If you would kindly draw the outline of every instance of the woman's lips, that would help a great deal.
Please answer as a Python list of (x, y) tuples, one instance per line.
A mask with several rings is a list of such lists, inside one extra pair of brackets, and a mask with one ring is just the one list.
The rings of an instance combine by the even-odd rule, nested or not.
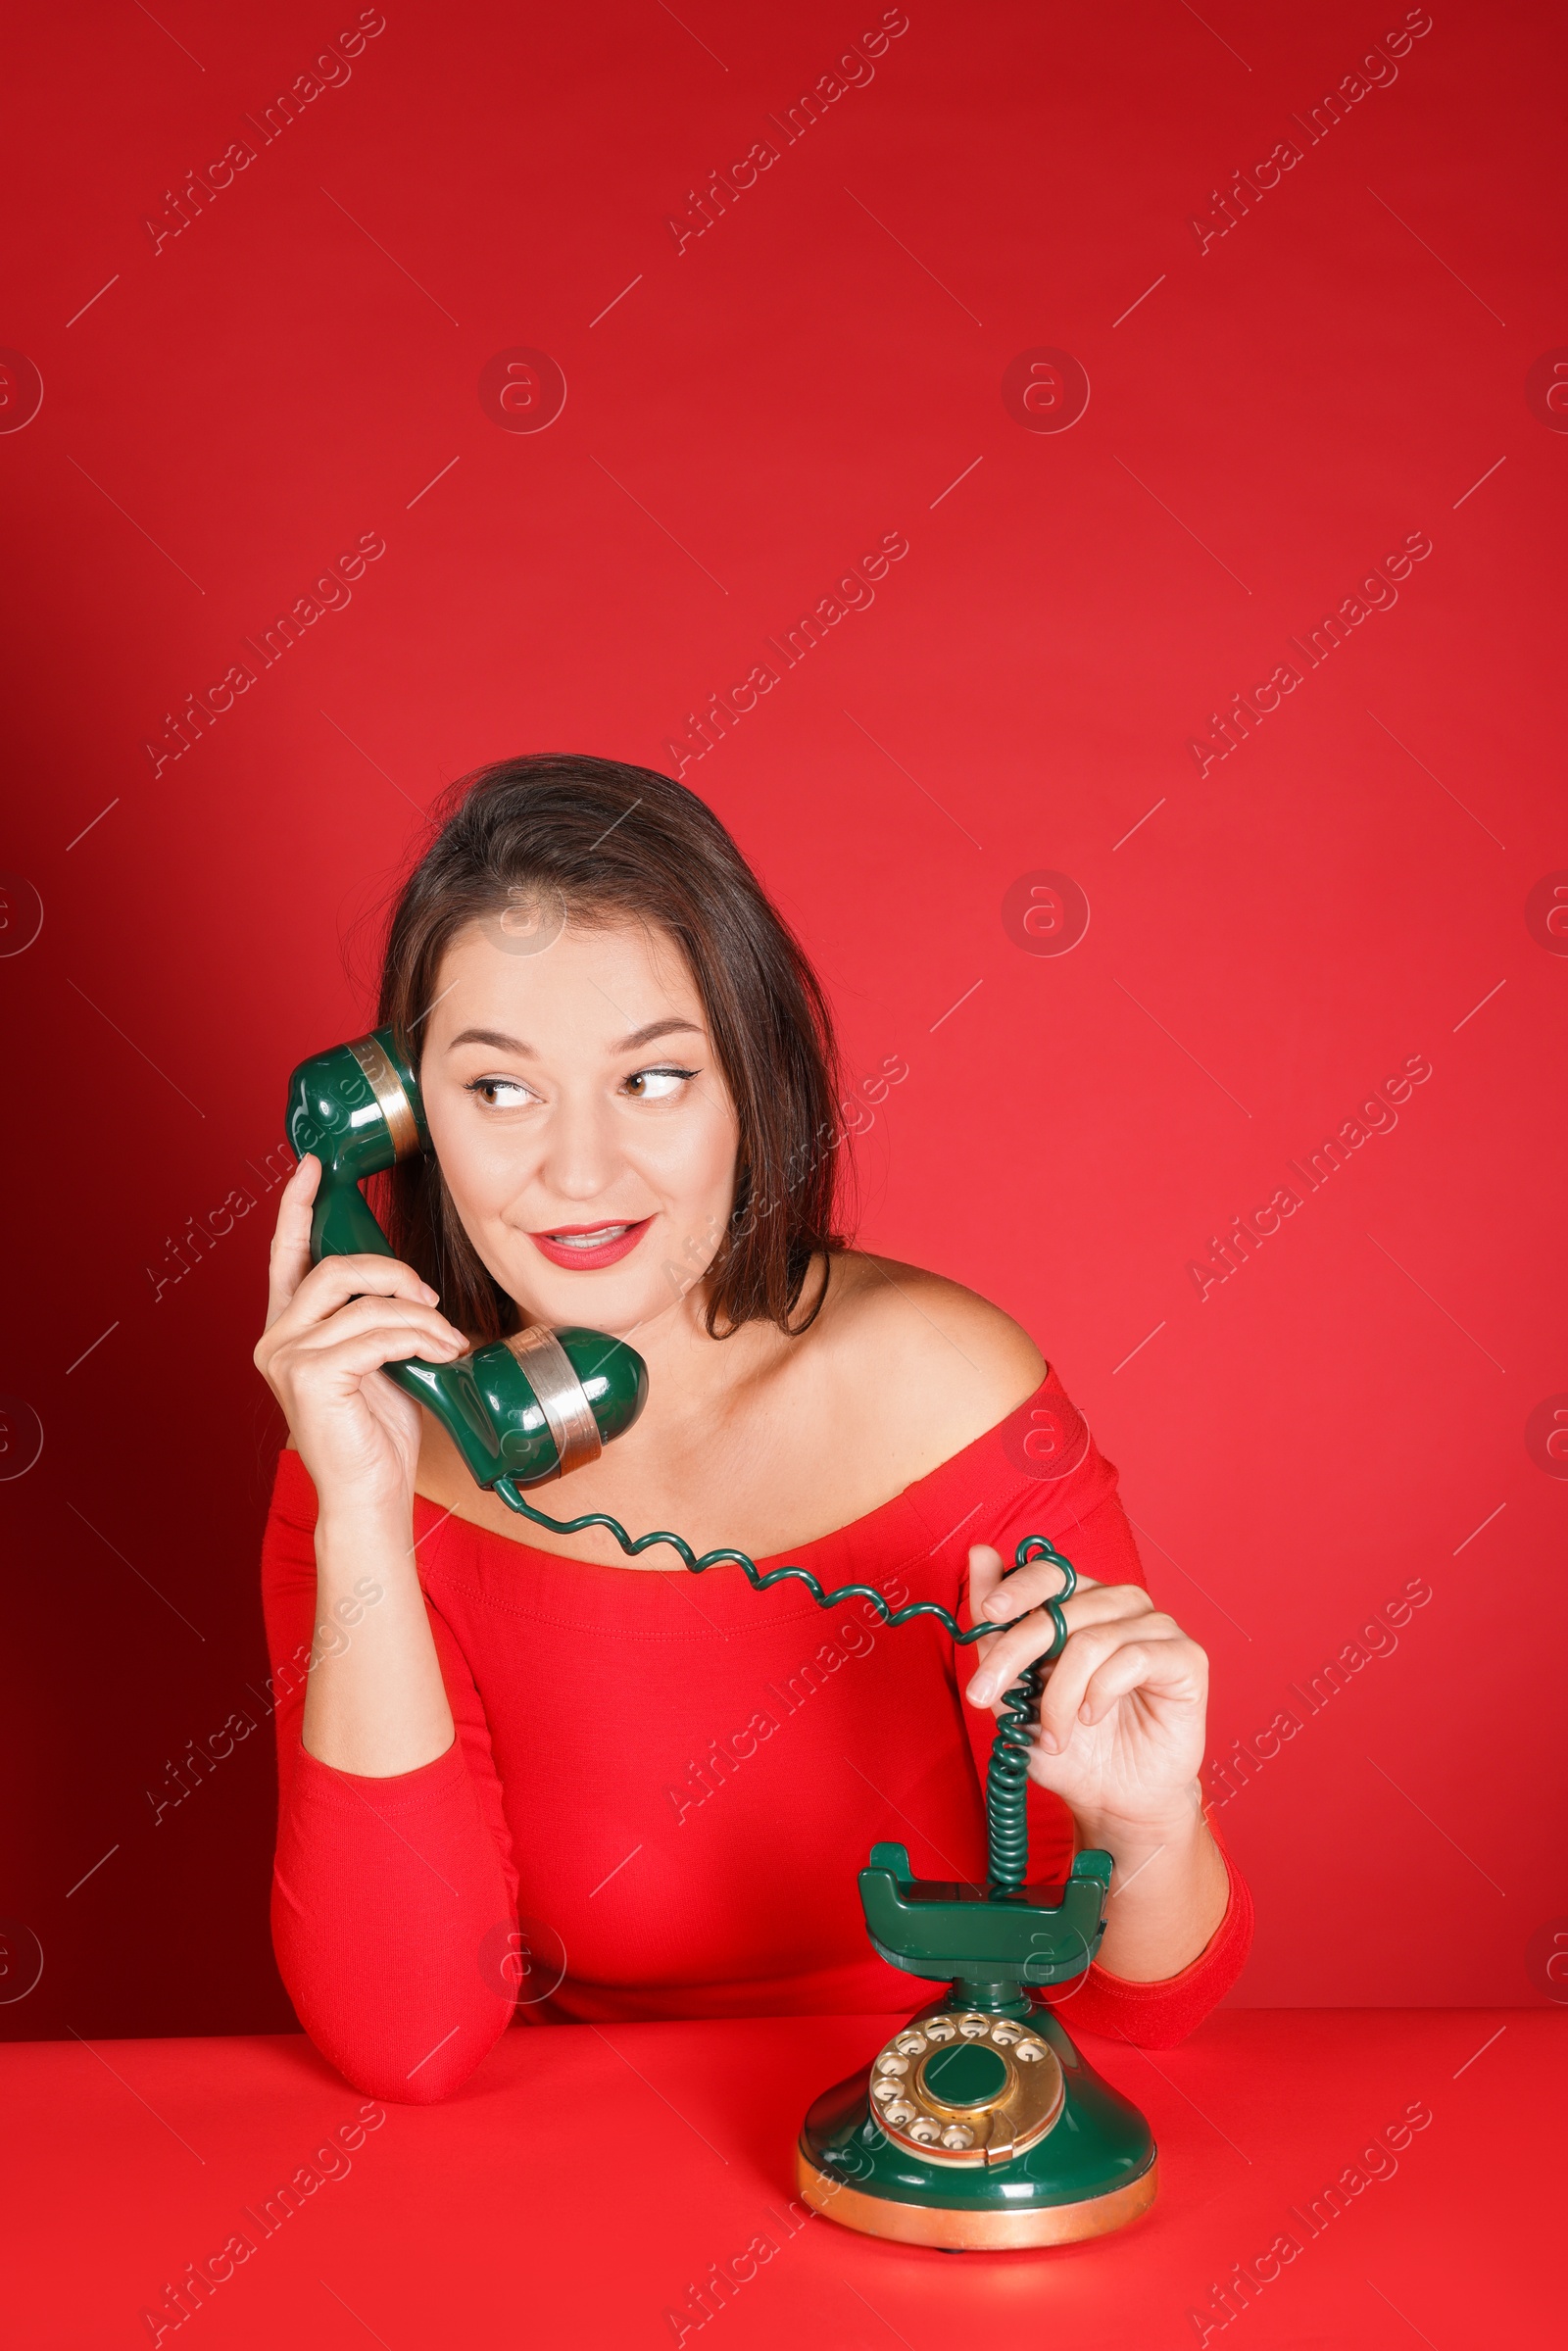
[(553, 1263), (575, 1270), (593, 1270), (612, 1264), (627, 1255), (637, 1246), (653, 1221), (651, 1216), (634, 1223), (603, 1222), (594, 1226), (561, 1227), (528, 1235), (538, 1249)]

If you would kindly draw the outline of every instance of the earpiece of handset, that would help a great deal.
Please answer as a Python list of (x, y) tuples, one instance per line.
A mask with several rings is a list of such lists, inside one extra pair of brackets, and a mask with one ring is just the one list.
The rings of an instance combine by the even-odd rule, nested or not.
[[(436, 1365), (412, 1358), (382, 1367), (395, 1384), (433, 1411), (449, 1432), (477, 1483), (489, 1488), (505, 1477), (521, 1489), (545, 1484), (596, 1459), (605, 1445), (633, 1425), (647, 1399), (647, 1369), (636, 1349), (606, 1334), (575, 1327), (555, 1331), (540, 1326), (476, 1349), (454, 1364)], [(359, 1187), (365, 1179), (432, 1148), (413, 1062), (390, 1027), (313, 1056), (295, 1069), (289, 1084), (286, 1135), (297, 1157), (313, 1152), (322, 1165), (312, 1224), (312, 1258), (350, 1253), (393, 1253)]]

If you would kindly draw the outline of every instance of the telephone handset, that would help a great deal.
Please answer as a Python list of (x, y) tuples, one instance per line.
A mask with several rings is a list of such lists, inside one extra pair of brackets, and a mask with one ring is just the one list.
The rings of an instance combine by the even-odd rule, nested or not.
[[(1062, 1590), (1044, 1605), (1055, 1631), (1052, 1648), (1005, 1692), (987, 1773), (988, 1878), (985, 1886), (916, 1880), (903, 1844), (876, 1843), (858, 1883), (869, 1938), (889, 1964), (949, 1987), (946, 1998), (914, 2018), (861, 2071), (815, 2101), (796, 2150), (800, 2191), (816, 2210), (865, 2232), (956, 2250), (1042, 2245), (1106, 2233), (1139, 2216), (1156, 2195), (1156, 2153), (1146, 2119), (1084, 2061), (1054, 2014), (1033, 2004), (1030, 1989), (1081, 1976), (1103, 1935), (1113, 1857), (1080, 1850), (1063, 1885), (1028, 1886), (1027, 1765), (1045, 1673), (1068, 1638), (1061, 1606), (1077, 1586), (1073, 1565), (1043, 1536), (1018, 1543), (1012, 1568), (1049, 1558), (1062, 1574)], [(698, 1556), (678, 1535), (659, 1530), (635, 1538), (603, 1511), (560, 1522), (525, 1500), (523, 1493), (584, 1466), (636, 1421), (648, 1397), (647, 1366), (627, 1343), (590, 1329), (534, 1327), (442, 1366), (413, 1358), (383, 1366), (387, 1376), (440, 1418), (476, 1481), (519, 1514), (560, 1535), (603, 1527), (629, 1557), (657, 1544), (673, 1548), (690, 1573), (733, 1563), (760, 1592), (785, 1581), (803, 1583), (819, 1608), (864, 1598), (890, 1629), (930, 1616), (962, 1647), (995, 1630), (985, 1623), (967, 1628), (931, 1600), (893, 1608), (881, 1592), (858, 1583), (827, 1591), (809, 1571), (790, 1563), (763, 1574), (743, 1551), (722, 1547)], [(290, 1078), (286, 1133), (297, 1157), (314, 1152), (322, 1167), (312, 1222), (311, 1256), (392, 1251), (359, 1187), (368, 1177), (432, 1148), (413, 1059), (391, 1027), (310, 1057)]]
[[(536, 1327), (442, 1366), (412, 1358), (382, 1367), (395, 1384), (436, 1413), (480, 1487), (524, 1489), (551, 1481), (588, 1462), (636, 1420), (648, 1396), (646, 1368), (636, 1350), (607, 1335), (573, 1327), (556, 1332)], [(297, 1157), (313, 1151), (322, 1170), (312, 1216), (312, 1258), (363, 1251), (390, 1256), (391, 1249), (359, 1187), (365, 1179), (431, 1148), (416, 1074), (392, 1029), (383, 1029), (312, 1057), (294, 1070), (289, 1090), (286, 1133)]]

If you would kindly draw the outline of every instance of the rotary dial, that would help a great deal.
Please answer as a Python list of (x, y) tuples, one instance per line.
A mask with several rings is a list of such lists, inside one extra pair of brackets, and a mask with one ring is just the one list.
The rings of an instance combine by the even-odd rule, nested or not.
[(875, 2118), (887, 2136), (930, 2162), (962, 2166), (995, 2165), (1012, 2160), (1042, 2139), (1063, 2111), (1065, 2086), (1059, 2062), (1047, 2041), (1026, 2024), (974, 2012), (941, 2012), (901, 2031), (880, 2050), (871, 2067), (870, 2097)]

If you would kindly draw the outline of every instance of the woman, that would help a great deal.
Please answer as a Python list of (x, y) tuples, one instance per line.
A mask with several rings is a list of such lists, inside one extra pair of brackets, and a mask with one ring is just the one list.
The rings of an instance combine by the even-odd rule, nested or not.
[[(855, 1880), (876, 1838), (907, 1841), (920, 1874), (978, 1882), (986, 1869), (981, 1779), (1000, 1694), (1051, 1643), (1052, 1566), (1002, 1575), (1021, 1535), (1049, 1535), (1080, 1571), (1064, 1652), (1049, 1675), (1031, 1765), (1032, 1877), (1063, 1877), (1075, 1845), (1107, 1847), (1117, 1868), (1100, 1962), (1065, 1996), (1077, 2025), (1160, 2045), (1190, 2030), (1237, 1976), (1250, 1935), (1250, 1900), (1205, 1825), (1199, 1794), (1207, 1673), (1202, 1650), (1152, 1603), (1109, 1466), (1029, 1337), (998, 1309), (945, 1278), (851, 1250), (838, 1231), (837, 1073), (828, 1012), (806, 959), (716, 818), (685, 788), (646, 770), (581, 757), (508, 761), (468, 779), (393, 912), (377, 1016), (411, 1043), (435, 1151), (389, 1178), (385, 1215), (396, 1258), (308, 1256), (318, 1161), (304, 1157), (281, 1197), (259, 1364), (288, 1417), (263, 1559), (277, 1700), (281, 1798), (272, 1924), (280, 1967), (307, 2032), (353, 2083), (380, 2097), (430, 2102), (465, 2081), (519, 2007), (532, 2022), (913, 2009), (921, 1989), (869, 1949)], [(628, 1561), (608, 1535), (546, 1536), (474, 1485), (445, 1432), (377, 1371), (410, 1354), (437, 1363), (530, 1324), (590, 1326), (629, 1338), (648, 1361), (651, 1396), (639, 1423), (544, 1504), (806, 1565), (829, 1588), (853, 1581), (994, 1620), (998, 1636), (961, 1653), (929, 1619), (889, 1633), (863, 1600), (823, 1613), (791, 1582), (759, 1596), (731, 1565), (693, 1579), (662, 1549)]]

